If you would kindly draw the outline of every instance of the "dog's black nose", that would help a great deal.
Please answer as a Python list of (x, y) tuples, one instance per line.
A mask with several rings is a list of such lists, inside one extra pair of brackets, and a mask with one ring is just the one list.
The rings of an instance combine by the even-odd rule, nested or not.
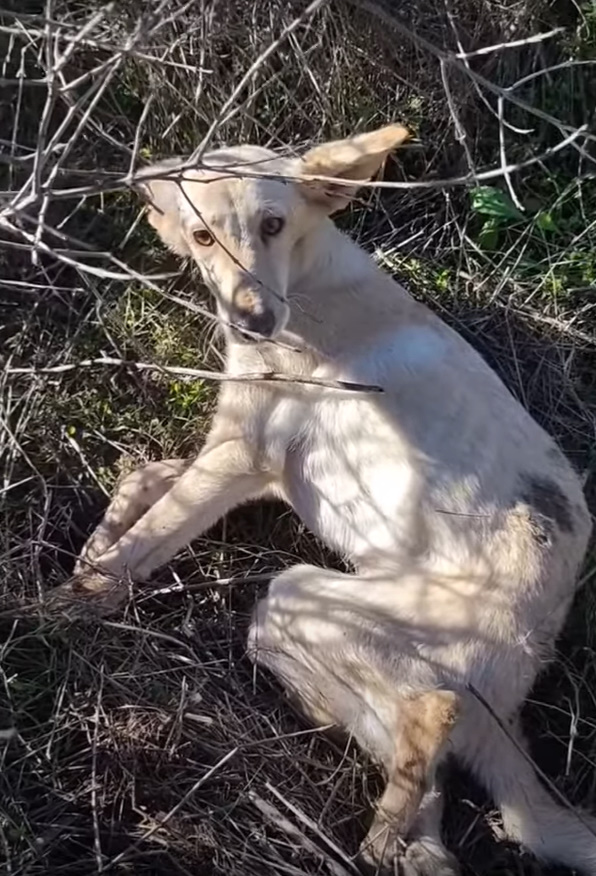
[(275, 328), (276, 322), (275, 314), (271, 310), (266, 310), (261, 313), (235, 312), (231, 319), (231, 324), (240, 331), (245, 332), (267, 338), (271, 337)]

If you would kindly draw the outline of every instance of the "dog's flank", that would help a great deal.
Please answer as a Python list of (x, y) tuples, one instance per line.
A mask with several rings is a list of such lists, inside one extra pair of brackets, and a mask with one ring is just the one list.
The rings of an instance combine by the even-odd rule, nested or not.
[[(596, 876), (596, 836), (591, 822), (559, 807), (546, 793), (521, 752), (468, 691), (474, 687), (516, 736), (518, 712), (563, 623), (589, 537), (590, 523), (579, 480), (547, 434), (536, 424), (477, 353), (423, 305), (417, 303), (331, 222), (328, 215), (346, 204), (360, 181), (374, 175), (407, 133), (398, 126), (314, 148), (298, 160), (246, 145), (205, 155), (209, 170), (187, 171), (177, 180), (168, 164), (160, 180), (154, 167), (143, 185), (151, 223), (173, 251), (196, 260), (213, 295), (226, 333), (228, 374), (270, 372), (383, 386), (382, 394), (345, 394), (322, 386), (223, 383), (215, 418), (200, 455), (188, 464), (178, 460), (151, 464), (123, 481), (98, 530), (91, 537), (76, 568), (78, 592), (119, 603), (128, 591), (119, 578), (143, 579), (233, 507), (256, 497), (284, 498), (319, 538), (351, 560), (353, 575), (299, 565), (278, 575), (258, 606), (249, 633), (249, 656), (276, 675), (315, 722), (340, 726), (384, 767), (389, 784), (361, 853), (372, 866), (392, 871), (394, 858), (404, 856), (410, 873), (425, 875), (457, 872), (440, 836), (441, 792), (437, 769), (449, 751), (476, 773), (502, 810), (506, 833), (545, 859), (561, 862)], [(247, 161), (262, 168), (264, 176), (241, 177)], [(235, 328), (261, 336), (251, 343), (238, 335)], [(290, 184), (275, 178), (275, 173), (298, 180)], [(333, 184), (332, 179), (354, 180), (354, 185)]]

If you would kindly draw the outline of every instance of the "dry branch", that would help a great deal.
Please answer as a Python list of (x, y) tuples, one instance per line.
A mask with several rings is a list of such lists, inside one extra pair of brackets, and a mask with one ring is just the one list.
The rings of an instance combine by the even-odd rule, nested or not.
[(57, 375), (95, 366), (131, 367), (139, 371), (156, 371), (166, 374), (201, 380), (211, 380), (219, 382), (259, 382), (292, 384), (318, 387), (352, 392), (381, 393), (384, 389), (379, 386), (363, 384), (340, 380), (334, 380), (273, 372), (243, 373), (222, 373), (184, 367), (170, 366), (121, 360), (110, 357), (99, 357), (94, 359), (54, 366), (35, 368), (7, 366), (4, 372), (9, 376)]

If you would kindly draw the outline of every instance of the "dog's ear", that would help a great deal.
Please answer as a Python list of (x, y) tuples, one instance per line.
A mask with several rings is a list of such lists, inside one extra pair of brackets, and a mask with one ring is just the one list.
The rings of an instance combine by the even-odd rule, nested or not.
[(362, 134), (343, 140), (329, 142), (313, 148), (306, 153), (300, 161), (299, 173), (304, 179), (304, 183), (301, 187), (306, 197), (324, 206), (330, 213), (346, 206), (354, 196), (358, 188), (328, 181), (316, 181), (311, 178), (318, 176), (322, 177), (355, 180), (362, 182), (370, 180), (379, 170), (390, 153), (410, 136), (409, 130), (399, 125), (390, 125), (377, 130)]
[(148, 208), (147, 218), (149, 222), (157, 232), (165, 244), (174, 252), (182, 257), (190, 255), (190, 251), (182, 233), (180, 218), (180, 184), (183, 173), (173, 174), (174, 169), (182, 164), (184, 159), (179, 157), (167, 160), (143, 169), (137, 176), (135, 182), (135, 189), (142, 199), (147, 202)]

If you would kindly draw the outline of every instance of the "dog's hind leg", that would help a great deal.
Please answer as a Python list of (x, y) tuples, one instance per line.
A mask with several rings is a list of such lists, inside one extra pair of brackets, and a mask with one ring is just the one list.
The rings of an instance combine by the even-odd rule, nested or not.
[[(431, 814), (425, 821), (418, 821), (419, 810), (434, 779), (434, 772), (458, 715), (459, 697), (452, 691), (431, 689), (412, 691), (413, 678), (396, 679), (395, 668), (400, 649), (410, 651), (405, 636), (401, 642), (399, 627), (380, 630), (375, 610), (368, 614), (361, 598), (362, 589), (383, 586), (356, 576), (300, 565), (283, 573), (272, 582), (268, 596), (258, 604), (249, 635), (248, 652), (253, 661), (273, 672), (307, 715), (318, 725), (334, 725), (350, 736), (383, 768), (388, 783), (376, 809), (370, 830), (361, 847), (361, 863), (376, 873), (391, 873), (405, 855), (408, 839), (430, 831)], [(451, 862), (446, 852), (442, 857), (420, 848), (421, 855), (411, 854), (410, 873), (422, 876), (453, 876), (457, 869), (439, 869), (439, 863)], [(440, 836), (435, 837), (440, 828), (440, 810), (433, 828), (437, 850), (442, 849)], [(393, 644), (389, 657), (384, 643), (390, 634)], [(415, 867), (422, 861), (428, 868)]]
[(394, 872), (394, 865), (398, 860), (405, 876), (455, 876), (458, 871), (456, 864), (443, 845), (440, 834), (441, 822), (441, 800), (433, 786), (435, 769), (457, 717), (458, 697), (454, 692), (435, 690), (400, 698), (398, 723), (396, 728), (394, 756), (390, 765), (386, 764), (388, 779), (386, 789), (377, 806), (372, 824), (360, 850), (361, 860), (375, 872)]

